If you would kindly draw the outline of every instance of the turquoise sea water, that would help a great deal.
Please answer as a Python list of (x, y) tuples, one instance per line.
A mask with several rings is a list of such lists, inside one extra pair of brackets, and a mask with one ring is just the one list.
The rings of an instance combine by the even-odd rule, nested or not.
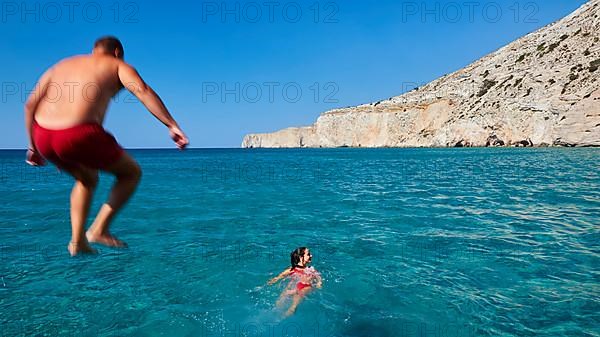
[[(256, 150), (226, 149), (222, 150), (130, 150), (145, 171), (138, 192), (112, 225), (114, 233), (129, 243), (130, 249), (120, 250), (99, 247), (99, 256), (70, 258), (65, 247), (70, 237), (68, 202), (72, 180), (52, 167), (32, 168), (23, 163), (23, 151), (0, 151), (0, 335), (5, 336), (347, 336), (600, 336), (600, 151), (596, 149), (372, 149)], [(323, 274), (323, 288), (308, 295), (292, 317), (284, 318), (274, 304), (285, 283), (267, 287), (264, 283), (289, 265), (289, 253), (298, 246), (308, 246), (313, 254), (313, 266)], [(91, 213), (95, 212), (106, 197), (112, 178), (103, 174)]]

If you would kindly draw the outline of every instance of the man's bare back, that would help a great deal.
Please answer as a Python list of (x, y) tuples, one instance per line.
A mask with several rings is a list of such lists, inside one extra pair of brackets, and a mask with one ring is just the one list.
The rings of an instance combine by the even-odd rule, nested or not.
[[(136, 161), (124, 151), (111, 134), (105, 131), (102, 125), (111, 98), (123, 88), (127, 88), (139, 99), (154, 116), (167, 126), (171, 137), (180, 149), (186, 148), (189, 141), (156, 93), (144, 82), (135, 69), (123, 61), (123, 47), (118, 39), (110, 36), (96, 40), (92, 54), (72, 57), (61, 61), (49, 69), (40, 79), (38, 84), (25, 105), (25, 125), (30, 144), (26, 161), (32, 165), (43, 165), (45, 158), (74, 177), (76, 181), (71, 194), (71, 214), (72, 236), (68, 249), (71, 255), (94, 252), (89, 243), (97, 243), (113, 247), (125, 247), (125, 243), (112, 235), (109, 231), (110, 224), (116, 214), (130, 198), (139, 183), (142, 171)], [(116, 180), (109, 198), (100, 210), (93, 223), (86, 232), (85, 227), (93, 193), (97, 183), (99, 170), (114, 174)]]
[(83, 55), (69, 58), (61, 61), (51, 68), (45, 75), (48, 87), (35, 112), (35, 119), (41, 126), (51, 129), (62, 129), (88, 122), (95, 122), (102, 124), (111, 98), (123, 88), (122, 81), (119, 75), (119, 68), (123, 69), (122, 74), (131, 71), (129, 66), (119, 59), (104, 55)]

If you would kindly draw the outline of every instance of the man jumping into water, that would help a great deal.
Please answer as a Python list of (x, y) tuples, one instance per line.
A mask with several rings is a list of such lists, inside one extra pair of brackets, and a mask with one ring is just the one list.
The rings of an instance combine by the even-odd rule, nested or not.
[[(71, 57), (58, 62), (42, 75), (36, 87), (25, 104), (25, 125), (29, 138), (28, 163), (35, 166), (44, 165), (44, 158), (54, 163), (57, 167), (73, 176), (76, 181), (71, 193), (71, 210), (72, 238), (67, 248), (72, 256), (82, 253), (95, 253), (88, 243), (97, 243), (113, 247), (126, 247), (125, 243), (109, 233), (109, 227), (116, 214), (132, 195), (141, 177), (141, 170), (138, 164), (122, 149), (113, 136), (103, 129), (102, 125), (111, 98), (124, 88), (132, 92), (156, 118), (168, 127), (172, 139), (181, 150), (190, 142), (158, 96), (142, 79), (135, 69), (123, 61), (124, 50), (120, 41), (113, 37), (104, 37), (95, 42), (92, 54)], [(101, 208), (89, 229), (85, 232), (85, 225), (94, 191), (98, 181), (98, 169), (115, 175), (116, 180), (108, 200)]]

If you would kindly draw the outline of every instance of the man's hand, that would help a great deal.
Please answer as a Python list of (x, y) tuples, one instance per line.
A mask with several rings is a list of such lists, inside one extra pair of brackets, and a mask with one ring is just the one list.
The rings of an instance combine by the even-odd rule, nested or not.
[(29, 148), (27, 152), (26, 159), (26, 163), (33, 166), (45, 166), (46, 162), (44, 158), (34, 149), (33, 148)]
[(173, 126), (169, 128), (170, 136), (180, 150), (184, 149), (189, 143), (189, 140), (182, 130), (177, 126)]

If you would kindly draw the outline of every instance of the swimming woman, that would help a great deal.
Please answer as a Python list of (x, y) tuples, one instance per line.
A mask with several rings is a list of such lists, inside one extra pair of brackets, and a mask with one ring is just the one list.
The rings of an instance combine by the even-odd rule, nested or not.
[(305, 295), (313, 288), (313, 284), (317, 288), (322, 288), (322, 279), (320, 273), (312, 267), (307, 266), (312, 262), (312, 255), (307, 247), (299, 247), (290, 254), (291, 262), (291, 267), (286, 269), (277, 276), (269, 280), (268, 284), (271, 285), (288, 276), (291, 279), (286, 288), (282, 293), (277, 301), (277, 306), (281, 307), (285, 298), (292, 296), (292, 303), (290, 307), (286, 312), (286, 316), (289, 316), (295, 312), (296, 308)]

